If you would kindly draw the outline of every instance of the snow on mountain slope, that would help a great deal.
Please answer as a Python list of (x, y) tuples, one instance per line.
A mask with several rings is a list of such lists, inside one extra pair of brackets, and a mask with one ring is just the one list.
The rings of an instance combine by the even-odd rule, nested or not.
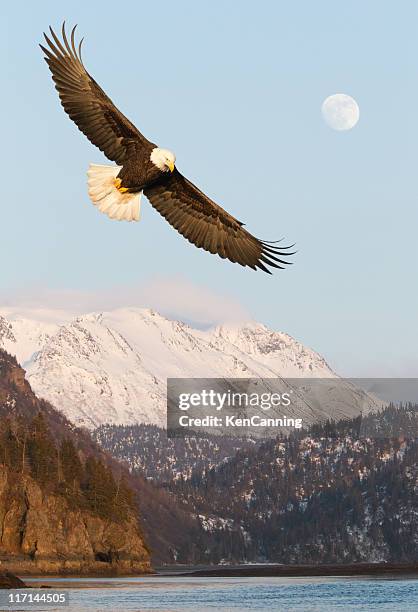
[[(92, 428), (104, 423), (129, 424), (145, 422), (166, 425), (166, 381), (167, 377), (238, 378), (313, 377), (332, 378), (336, 375), (321, 356), (284, 333), (271, 331), (263, 325), (251, 322), (240, 326), (225, 325), (206, 331), (197, 330), (181, 322), (168, 319), (151, 310), (135, 308), (124, 308), (108, 312), (87, 314), (59, 326), (56, 322), (48, 325), (38, 322), (20, 322), (0, 319), (0, 344), (25, 361), (29, 381), (37, 394), (47, 399), (77, 424)], [(338, 415), (345, 414), (343, 405)], [(359, 409), (353, 407), (350, 414)]]
[(300, 343), (286, 333), (273, 331), (262, 324), (250, 322), (242, 326), (223, 325), (215, 328), (210, 334), (212, 343), (221, 349), (226, 344), (231, 347), (236, 355), (247, 361), (254, 360), (257, 364), (262, 363), (264, 368), (270, 369), (270, 377), (279, 375), (283, 377), (331, 377), (336, 376), (323, 357)]
[(19, 363), (24, 367), (34, 354), (42, 348), (51, 336), (55, 334), (60, 326), (56, 323), (19, 316), (10, 316), (8, 312), (7, 318), (0, 313), (0, 347), (3, 348), (11, 354), (16, 356)]

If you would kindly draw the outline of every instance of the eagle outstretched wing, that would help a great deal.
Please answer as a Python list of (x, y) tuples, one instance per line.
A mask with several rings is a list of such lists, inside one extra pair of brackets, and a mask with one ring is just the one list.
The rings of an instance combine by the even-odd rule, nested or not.
[(156, 146), (146, 139), (138, 130), (117, 108), (83, 66), (81, 55), (82, 39), (76, 50), (74, 36), (76, 27), (72, 28), (70, 43), (66, 37), (65, 22), (62, 27), (62, 43), (50, 27), (51, 39), (44, 33), (49, 49), (39, 45), (45, 54), (45, 59), (51, 71), (62, 105), (67, 113), (89, 140), (103, 152), (107, 158), (121, 165), (128, 159), (144, 147), (150, 151)]
[[(280, 247), (275, 243), (260, 240), (251, 235), (242, 224), (209, 198), (176, 169), (170, 174), (164, 175), (161, 179), (144, 188), (144, 192), (155, 209), (183, 236), (198, 247), (236, 263), (270, 273), (268, 266), (282, 269), (284, 264), (291, 263), (281, 258), (294, 254), (287, 251), (292, 247)], [(144, 158), (144, 151), (150, 152), (157, 146), (145, 138), (137, 129), (116, 107), (84, 67), (81, 58), (81, 41), (77, 50), (75, 44), (75, 26), (68, 41), (63, 23), (62, 30), (62, 43), (50, 27), (51, 38), (44, 34), (49, 50), (40, 44), (43, 51), (65, 111), (92, 143), (96, 146), (111, 160), (122, 166), (131, 158)]]
[(259, 268), (271, 274), (267, 266), (283, 269), (283, 264), (291, 263), (280, 258), (295, 254), (287, 252), (291, 247), (280, 247), (268, 242), (259, 240), (250, 234), (241, 223), (209, 198), (179, 172), (176, 168), (173, 173), (162, 182), (146, 188), (144, 192), (152, 205), (176, 230), (190, 242), (198, 247), (243, 266), (248, 266), (255, 270)]

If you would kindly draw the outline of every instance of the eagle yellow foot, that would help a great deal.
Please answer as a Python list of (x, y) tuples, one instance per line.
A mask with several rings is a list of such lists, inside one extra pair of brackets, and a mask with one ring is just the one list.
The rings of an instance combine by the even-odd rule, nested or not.
[(116, 187), (119, 191), (120, 193), (124, 193), (128, 192), (128, 188), (122, 187), (121, 184), (122, 182), (120, 178), (116, 178), (114, 181), (115, 188)]

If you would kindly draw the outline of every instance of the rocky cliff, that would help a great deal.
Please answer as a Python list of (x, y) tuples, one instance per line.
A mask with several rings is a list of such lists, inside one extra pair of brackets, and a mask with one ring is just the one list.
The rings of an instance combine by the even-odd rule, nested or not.
[(0, 350), (0, 567), (20, 574), (59, 573), (122, 574), (150, 572), (150, 557), (138, 520), (138, 508), (132, 491), (124, 479), (122, 467), (116, 475), (114, 466), (106, 462), (106, 456), (99, 450), (86, 433), (78, 430), (48, 404), (36, 398), (24, 376), (24, 372), (10, 355)]
[(139, 573), (149, 571), (149, 554), (138, 529), (136, 517), (132, 515), (120, 523), (104, 519), (88, 511), (70, 507), (68, 501), (62, 496), (44, 493), (41, 488), (31, 477), (23, 476), (16, 478), (16, 474), (3, 467), (0, 472), (0, 553), (1, 565), (18, 574), (44, 573), (93, 573), (106, 574)]
[(7, 571), (5, 572), (0, 572), (0, 589), (7, 589), (28, 588), (23, 581), (13, 574)]

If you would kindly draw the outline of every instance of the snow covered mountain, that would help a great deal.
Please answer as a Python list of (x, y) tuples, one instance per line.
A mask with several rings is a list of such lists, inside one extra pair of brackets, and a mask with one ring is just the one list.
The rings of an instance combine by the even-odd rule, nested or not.
[[(336, 375), (321, 356), (307, 348), (285, 333), (271, 331), (262, 324), (251, 322), (240, 326), (225, 325), (206, 331), (197, 330), (179, 321), (169, 320), (151, 309), (125, 308), (107, 312), (86, 314), (60, 325), (54, 322), (6, 317), (0, 317), (0, 345), (16, 356), (26, 369), (29, 381), (37, 394), (47, 399), (76, 424), (94, 428), (105, 423), (123, 424), (152, 423), (165, 426), (166, 417), (166, 378), (171, 377), (238, 378), (313, 377), (332, 378)], [(358, 405), (347, 408), (343, 406), (336, 416), (352, 416), (360, 410)]]
[(33, 318), (29, 318), (19, 315), (4, 316), (0, 313), (0, 347), (16, 357), (19, 363), (24, 367), (32, 359), (34, 354), (42, 348), (46, 343), (57, 331), (59, 326), (56, 322)]

